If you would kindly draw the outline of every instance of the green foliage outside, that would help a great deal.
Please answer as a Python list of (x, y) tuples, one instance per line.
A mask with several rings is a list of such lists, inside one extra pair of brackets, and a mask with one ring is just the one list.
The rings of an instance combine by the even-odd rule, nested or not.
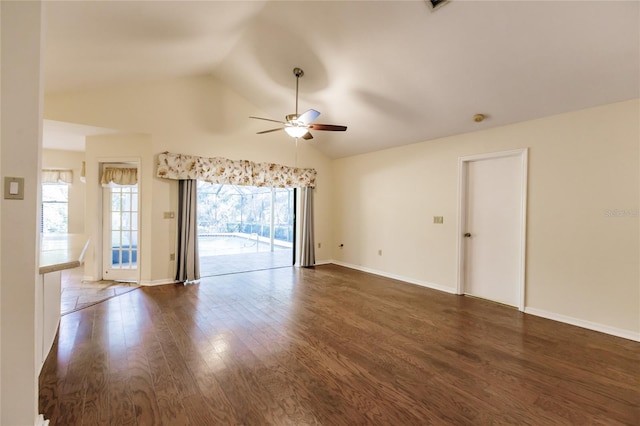
[(293, 216), (294, 212), (293, 199), (293, 189), (271, 188), (214, 184), (198, 182), (198, 234), (202, 236), (223, 233), (235, 233), (256, 234), (268, 238), (270, 234), (272, 203), (272, 199), (275, 198), (273, 211), (274, 217), (274, 238), (282, 241), (293, 242)]

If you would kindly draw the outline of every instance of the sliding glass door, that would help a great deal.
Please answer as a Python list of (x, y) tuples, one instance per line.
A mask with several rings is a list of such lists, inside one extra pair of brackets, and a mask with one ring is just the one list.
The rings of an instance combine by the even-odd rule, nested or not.
[(294, 235), (294, 189), (274, 188), (212, 184), (199, 181), (198, 192), (198, 235), (201, 275), (206, 276), (260, 269), (288, 266), (293, 265)]

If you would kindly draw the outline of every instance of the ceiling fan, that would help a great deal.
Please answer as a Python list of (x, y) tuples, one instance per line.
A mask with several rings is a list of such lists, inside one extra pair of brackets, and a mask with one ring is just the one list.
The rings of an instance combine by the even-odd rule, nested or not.
[(284, 126), (259, 132), (256, 134), (263, 134), (283, 130), (290, 136), (296, 138), (301, 138), (308, 140), (314, 138), (308, 130), (337, 131), (346, 131), (347, 126), (324, 124), (314, 124), (313, 122), (321, 113), (313, 109), (308, 110), (302, 114), (298, 114), (298, 95), (299, 79), (304, 75), (304, 71), (297, 67), (293, 69), (293, 73), (296, 78), (296, 95), (295, 114), (289, 114), (285, 116), (285, 121), (276, 120), (265, 118), (251, 116), (249, 118), (262, 120), (279, 123)]

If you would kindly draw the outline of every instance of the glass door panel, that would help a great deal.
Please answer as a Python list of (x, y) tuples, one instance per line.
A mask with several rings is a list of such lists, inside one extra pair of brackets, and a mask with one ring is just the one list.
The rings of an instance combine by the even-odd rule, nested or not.
[(104, 221), (105, 226), (104, 239), (104, 279), (127, 281), (138, 281), (138, 185), (134, 186), (124, 186), (108, 187), (103, 189), (105, 202)]

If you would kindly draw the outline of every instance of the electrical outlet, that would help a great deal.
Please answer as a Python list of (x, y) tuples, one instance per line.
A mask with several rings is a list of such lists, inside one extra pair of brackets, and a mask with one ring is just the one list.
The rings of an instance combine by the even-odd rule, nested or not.
[(320, 241), (317, 245), (317, 248), (320, 249), (321, 248), (321, 244)]
[(170, 255), (170, 259), (171, 261), (175, 261), (175, 253), (171, 253)]
[(434, 216), (433, 219), (433, 223), (436, 224), (443, 224), (443, 216)]
[(163, 218), (166, 219), (171, 219), (175, 218), (175, 212), (163, 212)]
[(382, 256), (382, 249), (379, 249), (378, 251), (378, 255), (381, 256)]

